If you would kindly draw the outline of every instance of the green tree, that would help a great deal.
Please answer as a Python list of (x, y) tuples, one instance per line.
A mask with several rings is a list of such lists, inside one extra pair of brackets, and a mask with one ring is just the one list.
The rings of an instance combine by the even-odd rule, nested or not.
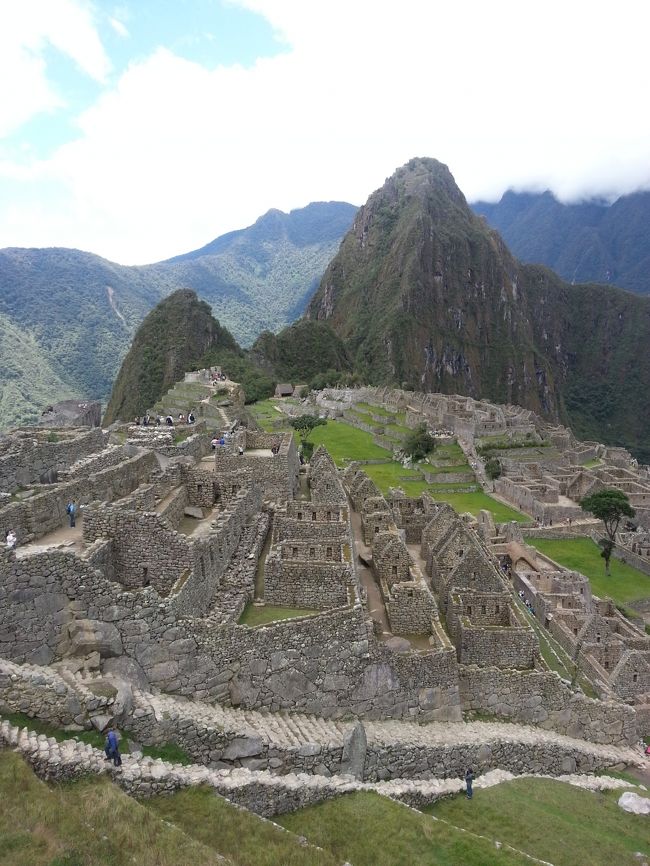
[(402, 447), (404, 452), (415, 460), (422, 459), (434, 450), (437, 441), (427, 431), (426, 424), (421, 423), (413, 430), (405, 440)]
[(296, 431), (300, 438), (302, 452), (306, 459), (310, 458), (313, 451), (313, 444), (309, 441), (309, 437), (316, 427), (326, 425), (327, 421), (314, 415), (307, 414), (296, 417), (290, 420), (290, 424)]
[(583, 510), (602, 520), (608, 537), (605, 539), (601, 539), (599, 543), (602, 549), (601, 555), (604, 559), (606, 574), (610, 575), (610, 560), (615, 544), (615, 536), (622, 517), (635, 517), (635, 511), (630, 504), (628, 498), (625, 493), (617, 489), (605, 489), (581, 499), (580, 505)]
[(502, 473), (502, 469), (500, 461), (494, 457), (490, 457), (485, 464), (485, 471), (488, 478), (492, 480), (496, 480), (500, 477)]

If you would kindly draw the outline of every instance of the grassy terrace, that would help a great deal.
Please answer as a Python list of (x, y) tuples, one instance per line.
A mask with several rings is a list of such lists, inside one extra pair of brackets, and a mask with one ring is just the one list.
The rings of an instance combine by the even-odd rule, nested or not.
[(259, 606), (255, 606), (249, 603), (246, 606), (239, 620), (239, 624), (254, 627), (275, 621), (288, 619), (315, 614), (321, 612), (311, 609), (292, 608), (272, 605)]
[(592, 793), (556, 781), (544, 779), (516, 779), (489, 789), (475, 791), (472, 804), (458, 797), (440, 802), (427, 809), (432, 815), (478, 834), (483, 834), (557, 866), (631, 866), (639, 861), (634, 852), (650, 853), (650, 839), (647, 816), (629, 814), (619, 809), (617, 802), (620, 792)]
[[(407, 496), (417, 497), (427, 490), (437, 499), (448, 502), (460, 513), (469, 512), (476, 515), (483, 509), (491, 511), (496, 522), (516, 521), (527, 522), (529, 517), (501, 503), (479, 490), (469, 493), (459, 493), (473, 482), (472, 472), (459, 445), (455, 442), (439, 445), (432, 458), (436, 461), (445, 462), (444, 466), (422, 465), (429, 471), (442, 473), (446, 471), (462, 472), (468, 475), (467, 483), (443, 484), (427, 483), (418, 469), (406, 469), (393, 460), (390, 452), (374, 443), (371, 434), (342, 421), (328, 421), (327, 425), (315, 428), (310, 438), (316, 447), (323, 443), (339, 467), (343, 468), (352, 460), (384, 460), (379, 464), (367, 464), (364, 469), (383, 493), (387, 493), (390, 486), (401, 486)], [(265, 430), (291, 429), (287, 418), (276, 411), (274, 400), (265, 400), (248, 407), (260, 425)]]
[(600, 548), (590, 539), (585, 538), (569, 539), (547, 539), (531, 538), (526, 540), (543, 553), (567, 568), (580, 572), (589, 578), (593, 592), (600, 597), (610, 597), (617, 603), (622, 605), (643, 598), (650, 597), (650, 577), (629, 565), (612, 558), (611, 563), (611, 577), (605, 574), (604, 561), (600, 555)]
[(476, 837), (372, 793), (351, 794), (293, 813), (278, 816), (274, 819), (286, 828), (333, 853), (339, 863), (350, 862), (357, 866), (462, 866), (519, 866), (530, 862), (522, 855), (495, 848), (491, 834), (489, 839)]

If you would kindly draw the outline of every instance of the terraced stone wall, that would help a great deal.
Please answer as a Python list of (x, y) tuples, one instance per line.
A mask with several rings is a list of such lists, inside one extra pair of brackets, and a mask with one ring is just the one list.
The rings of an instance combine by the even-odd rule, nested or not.
[(534, 671), (529, 672), (460, 666), (460, 692), (463, 709), (486, 712), (523, 724), (532, 724), (570, 736), (601, 744), (635, 745), (638, 736), (634, 708), (623, 703), (598, 701), (570, 691), (557, 674)]
[[(70, 428), (58, 431), (30, 429), (12, 436), (7, 449), (0, 457), (0, 491), (12, 492), (20, 486), (27, 486), (35, 483), (49, 475), (52, 481), (57, 472), (66, 469), (79, 459), (99, 451), (107, 444), (109, 434), (98, 428), (90, 430), (83, 429), (71, 434)], [(58, 436), (60, 441), (49, 441)]]

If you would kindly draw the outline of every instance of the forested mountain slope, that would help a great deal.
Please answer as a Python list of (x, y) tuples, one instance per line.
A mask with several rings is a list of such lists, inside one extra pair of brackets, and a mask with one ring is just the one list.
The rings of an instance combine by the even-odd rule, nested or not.
[(122, 267), (92, 254), (70, 249), (35, 249), (9, 248), (0, 250), (0, 367), (8, 372), (0, 381), (0, 429), (35, 420), (46, 404), (67, 396), (106, 399), (139, 323), (161, 298), (181, 288), (192, 288), (211, 304), (215, 314), (247, 345), (264, 329), (276, 330), (298, 318), (357, 210), (347, 203), (320, 202), (287, 214), (271, 210), (251, 227), (222, 236), (205, 247), (167, 262), (137, 267)]
[(526, 406), (546, 416), (569, 423), (578, 435), (627, 446), (644, 459), (650, 459), (650, 299), (611, 287), (592, 285), (571, 286), (546, 268), (521, 264), (512, 256), (498, 234), (472, 212), (446, 166), (432, 159), (414, 159), (395, 173), (362, 207), (307, 309), (306, 317), (327, 321), (344, 340), (360, 378), (371, 382), (396, 384), (419, 390), (453, 392)]
[(484, 216), (492, 227), (498, 230), (513, 253), (524, 262), (546, 264), (569, 282), (597, 282), (616, 285), (639, 293), (650, 294), (650, 192), (640, 192), (620, 197), (611, 204), (601, 201), (590, 201), (567, 204), (561, 203), (549, 191), (538, 194), (507, 191), (498, 203), (476, 202), (471, 205), (475, 212)]

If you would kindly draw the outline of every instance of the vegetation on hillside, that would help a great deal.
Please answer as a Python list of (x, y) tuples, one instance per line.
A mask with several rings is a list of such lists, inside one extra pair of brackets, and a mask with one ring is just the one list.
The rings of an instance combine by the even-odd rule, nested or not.
[(241, 352), (234, 339), (213, 317), (209, 305), (198, 299), (195, 293), (189, 290), (179, 290), (163, 300), (147, 316), (138, 330), (116, 378), (104, 419), (106, 425), (116, 420), (129, 421), (136, 415), (140, 415), (153, 405), (188, 370), (200, 363), (208, 351), (219, 350), (237, 355)]
[(211, 304), (215, 314), (242, 344), (249, 345), (263, 329), (279, 330), (299, 316), (356, 212), (355, 206), (338, 202), (319, 202), (286, 214), (272, 210), (249, 228), (224, 235), (202, 249), (170, 261), (146, 266), (124, 267), (91, 254), (72, 249), (0, 249), (0, 368), (11, 370), (11, 376), (0, 382), (0, 430), (17, 424), (33, 422), (47, 404), (66, 397), (106, 400), (138, 325), (160, 299), (182, 288), (191, 288)]
[(609, 283), (640, 293), (650, 293), (650, 239), (647, 228), (650, 223), (650, 192), (646, 191), (623, 196), (611, 204), (601, 200), (566, 204), (558, 201), (551, 192), (537, 193), (517, 193), (509, 189), (497, 203), (477, 202), (471, 205), (475, 212), (486, 217), (490, 225), (500, 233), (514, 254), (524, 262), (546, 264), (567, 281), (577, 283), (592, 282)]
[(584, 498), (580, 501), (581, 508), (602, 521), (608, 538), (598, 540), (602, 550), (601, 555), (604, 559), (606, 573), (610, 575), (610, 561), (616, 541), (616, 533), (623, 517), (635, 517), (635, 511), (631, 506), (627, 495), (619, 489), (603, 489)]
[(571, 425), (578, 436), (629, 447), (640, 459), (650, 459), (650, 435), (644, 420), (650, 413), (650, 299), (607, 286), (567, 284), (545, 267), (517, 263), (496, 233), (471, 211), (446, 166), (431, 159), (415, 159), (396, 171), (361, 209), (307, 309), (308, 318), (328, 322), (345, 342), (358, 377), (372, 384), (390, 384), (418, 390), (462, 393), (503, 403), (515, 403)]
[(351, 371), (351, 364), (342, 340), (326, 323), (313, 321), (301, 320), (275, 334), (265, 331), (259, 336), (251, 350), (251, 356), (264, 369), (270, 372), (278, 382), (309, 383), (314, 388), (312, 380), (316, 377), (333, 373), (331, 377), (334, 381), (323, 383), (320, 387), (337, 384), (341, 379), (341, 375)]

